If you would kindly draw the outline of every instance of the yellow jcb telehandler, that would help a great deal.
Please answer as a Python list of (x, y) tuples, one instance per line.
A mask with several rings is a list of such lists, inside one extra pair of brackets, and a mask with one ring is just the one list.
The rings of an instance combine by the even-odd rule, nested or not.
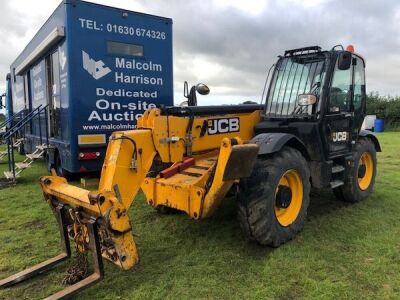
[[(143, 191), (149, 205), (162, 211), (169, 210), (184, 211), (191, 219), (203, 219), (211, 216), (234, 184), (238, 187), (237, 200), (239, 221), (249, 238), (261, 244), (276, 247), (293, 238), (304, 226), (309, 200), (310, 187), (320, 188), (331, 187), (338, 198), (354, 203), (365, 198), (372, 192), (376, 171), (376, 152), (381, 150), (378, 140), (372, 133), (361, 129), (365, 111), (365, 61), (350, 48), (337, 47), (323, 52), (320, 47), (315, 46), (286, 51), (277, 61), (267, 91), (265, 105), (250, 104), (223, 106), (160, 107), (148, 110), (138, 121), (136, 130), (114, 132), (110, 138), (98, 190), (90, 191), (69, 184), (65, 178), (54, 176), (44, 176), (40, 180), (45, 199), (56, 214), (65, 251), (60, 255), (22, 272), (0, 281), (0, 286), (8, 287), (42, 272), (71, 256), (70, 239), (74, 240), (80, 252), (92, 252), (94, 260), (94, 274), (51, 296), (52, 299), (65, 298), (101, 279), (103, 275), (103, 258), (126, 270), (132, 268), (139, 260), (128, 212), (138, 192)], [(195, 92), (208, 93), (206, 85), (199, 85), (187, 93), (189, 106), (195, 104)]]

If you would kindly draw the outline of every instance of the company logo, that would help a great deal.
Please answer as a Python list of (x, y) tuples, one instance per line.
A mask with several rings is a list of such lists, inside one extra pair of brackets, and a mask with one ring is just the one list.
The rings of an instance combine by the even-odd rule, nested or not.
[(349, 138), (349, 133), (347, 132), (335, 132), (333, 133), (332, 134), (332, 141), (334, 142), (338, 142), (347, 141)]
[(208, 120), (208, 134), (210, 135), (226, 133), (233, 132), (238, 132), (240, 129), (240, 123), (239, 118), (223, 118), (221, 119), (212, 119)]
[(106, 66), (102, 60), (96, 61), (89, 57), (89, 55), (84, 51), (82, 51), (83, 67), (93, 78), (97, 80), (103, 77), (112, 71), (111, 70), (111, 69)]
[(67, 60), (65, 53), (65, 51), (63, 51), (60, 47), (59, 50), (59, 60), (60, 66), (62, 70), (63, 71), (65, 67)]

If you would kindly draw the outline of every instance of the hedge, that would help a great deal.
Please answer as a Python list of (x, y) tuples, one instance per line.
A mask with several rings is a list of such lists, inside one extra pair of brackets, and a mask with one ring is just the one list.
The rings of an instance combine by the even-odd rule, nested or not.
[(385, 120), (385, 128), (389, 129), (400, 128), (400, 96), (395, 97), (387, 96), (381, 96), (376, 92), (374, 93), (370, 93), (367, 97), (367, 105), (366, 110), (367, 114), (374, 115)]

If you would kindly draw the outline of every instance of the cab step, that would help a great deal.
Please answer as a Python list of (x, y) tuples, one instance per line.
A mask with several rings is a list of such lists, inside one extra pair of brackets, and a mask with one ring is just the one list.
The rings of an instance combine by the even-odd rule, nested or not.
[(340, 180), (333, 180), (335, 181), (331, 181), (330, 184), (331, 188), (333, 189), (344, 185), (344, 182)]
[(332, 174), (335, 174), (340, 173), (344, 171), (345, 171), (345, 167), (341, 165), (336, 165), (332, 167)]

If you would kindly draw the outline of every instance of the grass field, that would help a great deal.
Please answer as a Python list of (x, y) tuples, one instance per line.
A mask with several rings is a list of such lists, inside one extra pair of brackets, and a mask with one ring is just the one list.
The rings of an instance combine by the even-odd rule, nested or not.
[[(185, 215), (159, 215), (139, 197), (130, 212), (132, 223), (141, 257), (140, 263), (134, 270), (123, 271), (105, 262), (105, 277), (103, 281), (79, 294), (78, 299), (114, 299), (215, 298), (230, 299), (245, 298), (306, 299), (313, 298), (336, 299), (400, 299), (400, 133), (385, 133), (378, 135), (384, 152), (378, 155), (378, 174), (373, 195), (364, 202), (352, 205), (336, 201), (329, 190), (312, 193), (308, 219), (302, 232), (292, 241), (277, 249), (263, 248), (246, 240), (238, 225), (234, 200), (228, 198), (214, 217), (208, 220), (198, 221), (189, 220)], [(0, 279), (5, 277), (57, 254), (59, 250), (59, 235), (53, 215), (42, 197), (38, 181), (39, 176), (46, 174), (44, 163), (35, 163), (34, 167), (26, 171), (16, 187), (0, 190)], [(64, 263), (50, 272), (10, 289), (0, 290), (0, 299), (33, 299), (42, 298), (63, 288), (60, 282), (69, 263)], [(1, 172), (7, 166), (3, 161), (0, 165)]]

